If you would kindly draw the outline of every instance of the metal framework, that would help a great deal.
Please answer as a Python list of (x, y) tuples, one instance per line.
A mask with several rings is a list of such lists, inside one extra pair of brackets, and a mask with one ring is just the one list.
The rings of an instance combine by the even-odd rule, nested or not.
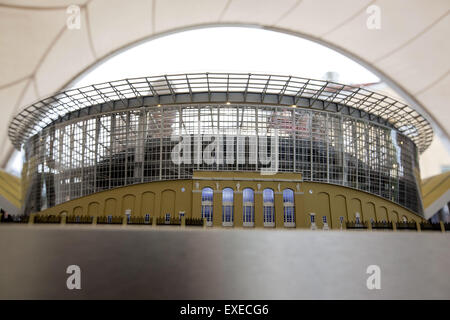
[(424, 150), (431, 142), (432, 132), (427, 121), (407, 106), (388, 97), (362, 89), (323, 81), (279, 76), (232, 74), (190, 74), (122, 80), (65, 91), (31, 105), (13, 119), (10, 125), (10, 136), (15, 146), (24, 148), (25, 213), (41, 210), (76, 198), (112, 188), (144, 182), (192, 178), (194, 170), (227, 171), (271, 171), (275, 167), (276, 172), (300, 172), (305, 181), (325, 182), (353, 188), (381, 196), (399, 204), (419, 214), (423, 213), (419, 189), (418, 145)]
[(338, 113), (289, 106), (233, 103), (225, 104), (200, 103), (129, 108), (125, 110), (90, 115), (67, 121), (57, 122), (48, 126), (32, 137), (24, 144), (25, 162), (23, 176), (26, 187), (25, 207), (28, 212), (41, 210), (73, 199), (116, 187), (145, 182), (192, 178), (194, 170), (225, 171), (251, 171), (300, 172), (305, 181), (314, 181), (341, 185), (372, 193), (400, 204), (417, 213), (422, 214), (418, 184), (418, 171), (417, 148), (409, 138), (392, 128), (364, 119)]
[(364, 89), (327, 81), (315, 80), (297, 77), (256, 74), (194, 73), (190, 74), (166, 75), (122, 80), (67, 90), (48, 97), (27, 107), (14, 117), (10, 123), (8, 133), (13, 144), (18, 150), (31, 137), (52, 123), (59, 122), (99, 113), (151, 105), (211, 102), (223, 103), (228, 102), (291, 105), (318, 110), (338, 112), (393, 127), (410, 138), (422, 153), (431, 144), (433, 133), (430, 123), (415, 110), (403, 103), (387, 96)]

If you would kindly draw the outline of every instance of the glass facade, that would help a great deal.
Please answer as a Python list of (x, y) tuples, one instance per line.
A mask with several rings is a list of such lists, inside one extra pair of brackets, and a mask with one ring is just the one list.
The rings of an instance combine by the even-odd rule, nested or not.
[(422, 214), (418, 185), (419, 179), (418, 154), (416, 146), (411, 139), (392, 128), (349, 114), (278, 105), (246, 104), (213, 104), (201, 103), (129, 108), (125, 111), (114, 111), (82, 116), (68, 121), (58, 121), (51, 123), (24, 143), (25, 162), (23, 174), (25, 186), (25, 213), (35, 212), (73, 199), (116, 187), (153, 181), (191, 178), (194, 170), (228, 171), (258, 171), (297, 172), (302, 174), (304, 180), (342, 185), (375, 194), (401, 205), (417, 213)]

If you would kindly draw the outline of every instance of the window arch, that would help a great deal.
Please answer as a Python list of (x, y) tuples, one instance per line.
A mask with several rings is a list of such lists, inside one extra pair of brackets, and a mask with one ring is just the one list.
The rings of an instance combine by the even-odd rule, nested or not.
[(274, 212), (274, 191), (268, 188), (263, 190), (263, 212), (264, 226), (267, 227), (274, 227), (275, 225)]
[(244, 190), (243, 188), (243, 226), (246, 227), (253, 227), (254, 225), (254, 193), (253, 189), (249, 188), (245, 188)]
[(201, 205), (201, 215), (202, 219), (206, 219), (207, 226), (212, 226), (213, 218), (213, 189), (209, 187), (206, 187), (202, 189)]
[(284, 226), (287, 227), (295, 227), (295, 216), (294, 211), (295, 213), (294, 198), (294, 194), (293, 190), (289, 189), (285, 189), (284, 191), (283, 189), (283, 198), (284, 220)]
[(225, 188), (222, 192), (222, 225), (225, 226), (233, 226), (234, 220), (234, 203), (233, 205), (234, 197), (234, 193), (233, 189), (229, 188)]

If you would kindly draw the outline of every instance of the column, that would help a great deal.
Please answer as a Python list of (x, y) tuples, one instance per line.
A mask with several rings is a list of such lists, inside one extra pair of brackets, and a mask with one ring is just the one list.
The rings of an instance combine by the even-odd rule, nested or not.
[(275, 219), (275, 227), (278, 228), (283, 228), (284, 226), (284, 218), (283, 201), (283, 197), (282, 192), (278, 191), (276, 191), (274, 195)]
[(304, 210), (304, 201), (303, 194), (296, 192), (295, 191), (294, 196), (295, 214), (295, 218), (296, 228), (308, 228), (307, 221)]
[(234, 227), (242, 228), (243, 226), (243, 195), (242, 190), (237, 191), (236, 187), (234, 194)]
[(255, 227), (259, 228), (264, 226), (263, 211), (263, 193), (262, 189), (260, 190), (255, 191), (254, 198), (255, 203), (254, 203), (255, 223)]
[(220, 190), (214, 190), (213, 197), (213, 227), (221, 227), (222, 225), (222, 191)]

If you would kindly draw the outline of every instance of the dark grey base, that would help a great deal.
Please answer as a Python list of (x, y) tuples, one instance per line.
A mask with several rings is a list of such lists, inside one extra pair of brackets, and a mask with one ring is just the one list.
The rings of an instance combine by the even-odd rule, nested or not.
[[(442, 299), (450, 299), (450, 233), (431, 232), (329, 231), (287, 230), (207, 230), (195, 228), (134, 226), (10, 226), (0, 225), (0, 299), (89, 299), (93, 298), (116, 299)], [(81, 269), (81, 290), (68, 290), (66, 286), (66, 268), (70, 265), (78, 265)], [(381, 269), (381, 290), (369, 290), (366, 285), (368, 265), (379, 265)]]

